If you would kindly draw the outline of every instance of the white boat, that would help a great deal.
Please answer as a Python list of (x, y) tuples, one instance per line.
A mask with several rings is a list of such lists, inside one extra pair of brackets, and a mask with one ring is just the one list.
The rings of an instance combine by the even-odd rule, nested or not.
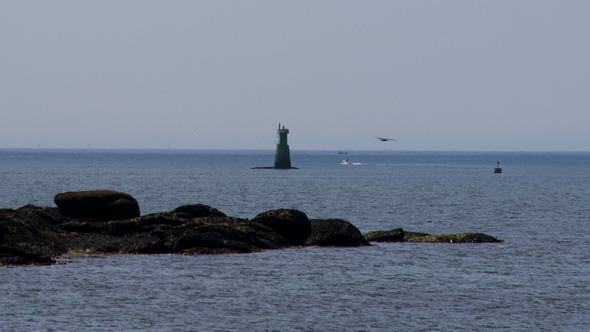
[(341, 165), (362, 165), (362, 163), (358, 162), (354, 162), (354, 163), (348, 159), (344, 159), (346, 160), (342, 160)]

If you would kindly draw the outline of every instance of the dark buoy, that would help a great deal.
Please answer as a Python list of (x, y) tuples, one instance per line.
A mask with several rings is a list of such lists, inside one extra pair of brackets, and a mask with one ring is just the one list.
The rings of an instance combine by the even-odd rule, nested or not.
[(497, 167), (494, 168), (494, 173), (502, 173), (502, 170), (499, 166), (499, 160), (497, 163)]

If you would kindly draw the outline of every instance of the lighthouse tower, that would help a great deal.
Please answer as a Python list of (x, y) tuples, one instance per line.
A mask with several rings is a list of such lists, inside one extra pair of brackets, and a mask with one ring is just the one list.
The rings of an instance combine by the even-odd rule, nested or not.
[(289, 145), (287, 143), (287, 135), (289, 132), (289, 130), (284, 128), (284, 125), (282, 128), (279, 122), (279, 128), (277, 132), (279, 137), (279, 143), (277, 144), (275, 158), (274, 168), (279, 169), (288, 169), (292, 168), (291, 165)]

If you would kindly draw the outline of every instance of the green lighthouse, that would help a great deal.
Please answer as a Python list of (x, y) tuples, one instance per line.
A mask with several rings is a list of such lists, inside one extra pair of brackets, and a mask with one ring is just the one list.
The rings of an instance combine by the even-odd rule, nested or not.
[(284, 128), (284, 125), (282, 128), (279, 122), (279, 128), (277, 132), (279, 137), (279, 142), (276, 148), (275, 161), (274, 168), (279, 169), (292, 169), (291, 165), (289, 145), (287, 143), (287, 135), (289, 132), (289, 130)]

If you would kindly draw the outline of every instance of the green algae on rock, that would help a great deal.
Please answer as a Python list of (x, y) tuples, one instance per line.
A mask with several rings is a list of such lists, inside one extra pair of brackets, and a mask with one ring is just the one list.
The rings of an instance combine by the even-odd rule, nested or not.
[(379, 242), (400, 242), (404, 241), (405, 233), (402, 228), (399, 228), (388, 231), (376, 231), (365, 233), (364, 236), (368, 241)]
[(413, 242), (436, 243), (495, 243), (502, 242), (504, 241), (489, 235), (481, 233), (459, 233), (447, 234), (433, 235), (425, 233), (404, 231), (402, 228), (397, 228), (389, 231), (376, 231), (365, 233), (364, 236), (368, 241), (375, 242)]
[(405, 241), (408, 242), (417, 242), (440, 243), (496, 243), (503, 242), (503, 240), (494, 237), (486, 234), (480, 233), (455, 233), (451, 234), (429, 235), (415, 236), (410, 238)]

